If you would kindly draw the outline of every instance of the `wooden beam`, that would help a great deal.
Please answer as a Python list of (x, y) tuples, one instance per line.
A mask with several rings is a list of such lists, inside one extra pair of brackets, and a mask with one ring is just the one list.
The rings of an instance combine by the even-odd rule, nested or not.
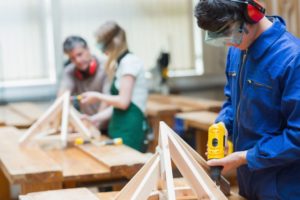
[(70, 123), (75, 127), (76, 131), (77, 131), (83, 135), (87, 136), (89, 138), (93, 137), (92, 136), (91, 132), (85, 127), (79, 117), (76, 115), (75, 108), (72, 107), (70, 110)]
[[(74, 116), (76, 116), (83, 125), (85, 128), (86, 126), (87, 131), (89, 132), (91, 136), (89, 137), (92, 137), (97, 140), (99, 140), (101, 137), (101, 133), (98, 128), (93, 125), (90, 121), (86, 120), (81, 120), (80, 117), (81, 114), (73, 107), (71, 107), (72, 113), (73, 111)], [(70, 124), (76, 129), (72, 123)]]
[(121, 191), (115, 199), (116, 200), (136, 200), (147, 199), (150, 195), (152, 191), (156, 189), (157, 182), (159, 177), (159, 164), (160, 160), (160, 158), (157, 152), (144, 166), (131, 180)]
[[(179, 135), (173, 132), (174, 133), (173, 136), (176, 137), (177, 140), (190, 154), (201, 166), (208, 174), (210, 169), (206, 162), (206, 160), (202, 157), (191, 147), (183, 140), (181, 139)], [(222, 176), (221, 175), (220, 184), (220, 188), (225, 195), (230, 195), (230, 183)]]
[(167, 194), (163, 194), (166, 195), (167, 199), (175, 199), (174, 185), (173, 180), (173, 176), (171, 163), (171, 159), (169, 147), (168, 137), (163, 128), (163, 124), (164, 123), (160, 122), (160, 126), (159, 143), (159, 147), (160, 162), (161, 166), (160, 169), (160, 174), (162, 186), (162, 188), (164, 191), (165, 189)]
[[(116, 200), (125, 199), (147, 199), (149, 196), (151, 191), (154, 187), (153, 184), (158, 180), (163, 183), (163, 187), (159, 191), (159, 198), (174, 200), (176, 199), (176, 188), (174, 187), (172, 171), (170, 159), (171, 158), (193, 191), (187, 195), (194, 199), (192, 193), (196, 194), (197, 199), (224, 200), (228, 198), (220, 191), (218, 187), (211, 179), (206, 172), (193, 157), (191, 152), (185, 148), (175, 134), (165, 123), (161, 122), (160, 125), (159, 148), (155, 155), (151, 159), (125, 187), (120, 193)], [(158, 165), (162, 168), (159, 170)], [(159, 184), (157, 181), (156, 186)], [(154, 199), (157, 199), (155, 195)]]
[(199, 199), (206, 198), (213, 200), (218, 200), (227, 199), (225, 195), (218, 189), (217, 185), (213, 182), (204, 169), (200, 167), (200, 166), (197, 162), (177, 140), (173, 135), (173, 131), (166, 125), (162, 124), (165, 132), (168, 134), (171, 156), (172, 154), (172, 159), (179, 170), (185, 179), (187, 180)]
[(36, 135), (37, 135), (39, 130), (46, 124), (62, 110), (62, 108), (61, 104), (63, 103), (64, 99), (64, 95), (60, 97), (59, 97), (49, 109), (30, 127), (23, 135), (20, 139), (19, 142), (21, 145), (25, 145), (28, 141)]
[(131, 148), (125, 145), (113, 145), (97, 146), (90, 144), (92, 145), (80, 145), (76, 147), (106, 166), (110, 169), (112, 174), (116, 174), (121, 175), (129, 179), (145, 164), (149, 160), (150, 156), (142, 153)]
[(70, 91), (67, 91), (64, 95), (63, 108), (62, 112), (61, 129), (61, 138), (62, 146), (65, 148), (67, 145), (68, 126), (69, 122), (70, 103)]

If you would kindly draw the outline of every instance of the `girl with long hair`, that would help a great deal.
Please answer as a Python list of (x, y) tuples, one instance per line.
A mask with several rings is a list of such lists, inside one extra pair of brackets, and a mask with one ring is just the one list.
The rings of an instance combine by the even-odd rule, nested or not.
[(102, 25), (98, 30), (96, 34), (97, 42), (100, 48), (108, 57), (105, 67), (111, 81), (110, 95), (91, 91), (82, 94), (82, 103), (87, 104), (97, 102), (103, 102), (111, 106), (104, 111), (99, 113), (98, 116), (100, 120), (111, 117), (108, 130), (108, 134), (112, 138), (122, 137), (123, 143), (139, 151), (144, 151), (144, 142), (147, 125), (144, 113), (148, 94), (143, 64), (142, 61), (128, 50), (125, 31), (116, 22), (110, 21)]

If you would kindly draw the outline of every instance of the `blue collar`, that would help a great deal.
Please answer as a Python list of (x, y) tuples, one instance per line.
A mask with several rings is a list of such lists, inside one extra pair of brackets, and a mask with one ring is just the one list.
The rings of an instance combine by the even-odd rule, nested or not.
[(252, 58), (257, 59), (258, 59), (265, 54), (264, 53), (268, 50), (268, 48), (272, 46), (273, 43), (277, 41), (280, 36), (285, 32), (286, 32), (286, 26), (284, 21), (281, 17), (277, 16), (271, 16), (273, 17), (268, 17), (272, 22), (273, 20), (273, 25), (268, 29), (261, 34), (251, 45), (248, 50), (249, 56), (250, 54)]

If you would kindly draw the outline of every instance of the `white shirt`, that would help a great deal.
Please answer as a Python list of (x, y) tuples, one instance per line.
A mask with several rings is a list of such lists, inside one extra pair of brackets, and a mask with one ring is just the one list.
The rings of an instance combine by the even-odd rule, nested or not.
[(131, 102), (134, 103), (144, 114), (146, 107), (146, 103), (148, 95), (147, 82), (145, 76), (145, 72), (143, 64), (141, 60), (136, 56), (131, 53), (127, 53), (121, 60), (120, 63), (117, 68), (116, 75), (115, 86), (119, 91), (120, 87), (120, 83), (122, 76), (127, 75), (131, 75), (135, 78), (135, 82), (132, 94)]

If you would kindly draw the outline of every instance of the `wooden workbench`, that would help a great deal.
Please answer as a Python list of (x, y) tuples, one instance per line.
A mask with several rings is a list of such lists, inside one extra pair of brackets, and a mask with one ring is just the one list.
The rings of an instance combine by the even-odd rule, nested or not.
[[(20, 200), (54, 200), (52, 199), (59, 200), (82, 200), (80, 199), (89, 200), (114, 200), (118, 193), (119, 192), (111, 192), (99, 193), (95, 194), (85, 188), (75, 188), (77, 189), (58, 190), (45, 192), (31, 193), (26, 195), (20, 196)], [(184, 187), (188, 186), (184, 179), (180, 178), (176, 178), (178, 179), (174, 179), (174, 185), (177, 187)], [(230, 200), (244, 200), (244, 198), (243, 198), (237, 194), (237, 190), (235, 188), (231, 193), (231, 195), (227, 198)], [(181, 200), (185, 199), (186, 200), (196, 200), (196, 198), (194, 197), (186, 196), (181, 198)], [(153, 196), (147, 200), (159, 200), (158, 195), (151, 195)]]
[(71, 188), (76, 187), (85, 183), (98, 182), (109, 182), (117, 180), (128, 180), (134, 175), (147, 160), (148, 156), (123, 145), (115, 146), (105, 146), (97, 147), (91, 144), (76, 147), (72, 147), (65, 149), (42, 149), (36, 145), (24, 148), (19, 146), (18, 140), (22, 133), (18, 129), (10, 127), (0, 128), (0, 199), (10, 199), (10, 185), (17, 184), (21, 185), (21, 194), (26, 194), (30, 192), (44, 191), (52, 189)]
[(46, 107), (44, 104), (40, 104), (36, 103), (37, 104), (27, 102), (23, 102), (21, 103), (11, 103), (6, 105), (0, 106), (0, 126), (13, 126), (19, 128), (27, 128), (31, 126), (43, 113), (46, 109)]
[(174, 120), (175, 114), (183, 112), (202, 111), (206, 111), (219, 112), (223, 103), (223, 102), (219, 101), (203, 99), (196, 99), (175, 95), (171, 95), (167, 96), (163, 95), (153, 94), (149, 96), (146, 109), (146, 113), (149, 123), (153, 130), (154, 135), (154, 139), (151, 143), (148, 148), (150, 152), (154, 152), (155, 148), (157, 144), (159, 121), (163, 121), (171, 127), (174, 127)]
[(187, 129), (191, 128), (195, 129), (195, 134), (196, 150), (201, 156), (205, 158), (206, 146), (208, 138), (208, 128), (213, 124), (214, 124), (216, 118), (217, 118), (218, 114), (213, 112), (205, 111), (197, 111), (199, 112), (194, 112), (180, 113), (176, 114), (176, 118), (182, 119), (184, 122), (185, 129)]
[(171, 105), (176, 106), (183, 112), (188, 112), (198, 110), (205, 110), (215, 112), (219, 112), (223, 103), (222, 101), (211, 100), (209, 99), (193, 98), (184, 96), (176, 95), (170, 95), (150, 94), (148, 100), (150, 102), (155, 102), (166, 105)]
[(71, 189), (59, 190), (42, 192), (32, 193), (22, 196), (20, 196), (20, 200), (99, 200), (99, 198), (94, 194), (87, 189), (85, 188), (77, 188), (75, 189)]

